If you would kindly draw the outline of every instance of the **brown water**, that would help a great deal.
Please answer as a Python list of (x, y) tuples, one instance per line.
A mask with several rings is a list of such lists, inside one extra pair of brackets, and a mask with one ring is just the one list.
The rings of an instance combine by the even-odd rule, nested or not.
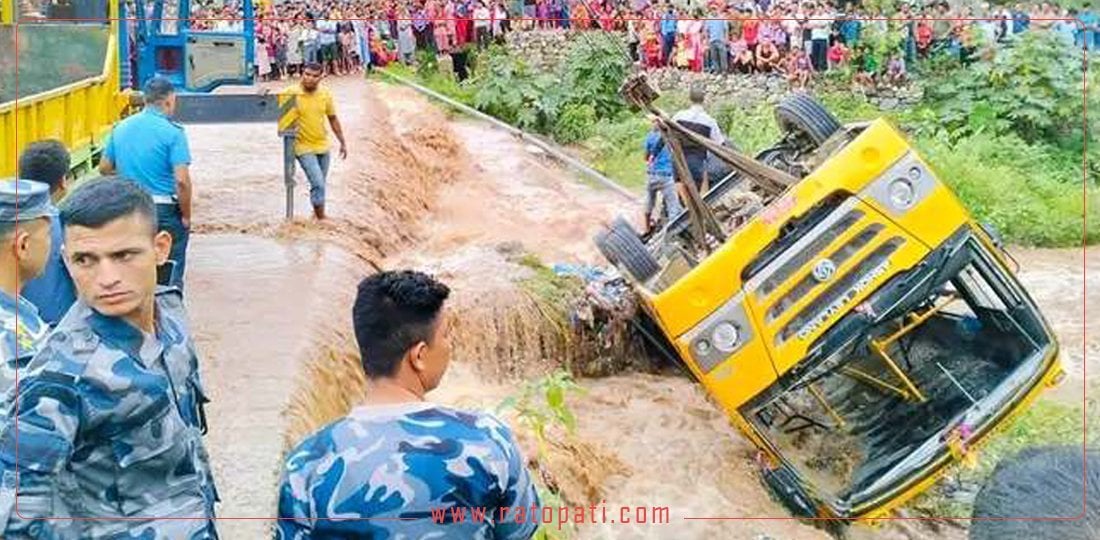
[[(275, 476), (282, 449), (332, 419), (342, 415), (362, 394), (361, 378), (349, 324), (355, 282), (375, 268), (416, 267), (434, 272), (455, 290), (451, 304), (463, 316), (456, 335), (455, 360), (433, 399), (458, 406), (492, 408), (515, 390), (521, 380), (562, 365), (576, 351), (561, 323), (539, 312), (539, 306), (516, 282), (531, 274), (508, 256), (517, 244), (548, 262), (598, 262), (590, 240), (602, 222), (620, 213), (631, 216), (637, 207), (615, 194), (583, 185), (572, 174), (527, 149), (521, 141), (479, 122), (452, 119), (408, 89), (347, 79), (330, 81), (352, 154), (347, 161), (335, 161), (330, 175), (328, 221), (320, 225), (309, 219), (303, 180), (299, 184), (295, 223), (284, 224), (281, 146), (272, 126), (197, 126), (188, 128), (195, 157), (196, 227), (188, 273), (189, 303), (211, 399), (209, 446), (223, 499), (218, 515), (229, 519), (274, 515)], [(537, 455), (533, 439), (512, 419), (526, 454), (547, 473), (569, 503), (670, 507), (671, 525), (583, 525), (578, 538), (774, 538), (791, 540), (828, 538), (815, 528), (787, 519), (787, 513), (770, 499), (754, 472), (753, 452), (696, 384), (683, 377), (629, 374), (580, 381), (586, 392), (569, 400), (578, 418), (576, 438), (556, 432), (547, 454)], [(1081, 341), (1080, 302), (1065, 291), (1076, 291), (1072, 252), (1022, 251), (1023, 277), (1065, 341)], [(959, 529), (897, 523), (879, 531), (856, 530), (855, 538), (962, 538)], [(269, 521), (226, 519), (218, 527), (229, 538), (266, 538)], [(1069, 364), (1082, 365), (1083, 343), (1075, 356), (1072, 345), (1064, 343)], [(685, 520), (686, 517), (767, 517), (768, 520)]]
[[(1091, 247), (1087, 249), (1034, 249), (1014, 248), (1010, 251), (1022, 266), (1018, 277), (1041, 308), (1043, 314), (1058, 335), (1062, 361), (1067, 372), (1067, 380), (1051, 393), (1051, 397), (1068, 402), (1083, 403), (1083, 382), (1087, 381), (1090, 386), (1100, 378), (1100, 318), (1096, 315), (1100, 310), (1100, 247)], [(1093, 397), (1090, 389), (1089, 397)]]

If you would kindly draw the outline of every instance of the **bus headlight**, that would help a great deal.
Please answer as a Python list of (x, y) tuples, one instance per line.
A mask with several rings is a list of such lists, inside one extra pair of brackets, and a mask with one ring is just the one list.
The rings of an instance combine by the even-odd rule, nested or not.
[(753, 337), (753, 329), (744, 306), (744, 293), (738, 293), (715, 310), (691, 329), (677, 338), (677, 342), (690, 353), (691, 359), (703, 373), (708, 373), (745, 346)]
[(915, 190), (911, 181), (907, 178), (897, 178), (890, 183), (889, 190), (889, 198), (894, 207), (901, 211), (911, 207), (915, 199)]
[(717, 324), (711, 334), (711, 340), (716, 348), (721, 351), (727, 353), (733, 352), (736, 349), (740, 339), (740, 331), (734, 324), (728, 321), (724, 321)]
[(912, 209), (935, 190), (936, 180), (933, 174), (927, 169), (914, 152), (909, 152), (903, 156), (863, 190), (860, 195), (862, 198), (876, 200), (888, 213), (899, 217)]

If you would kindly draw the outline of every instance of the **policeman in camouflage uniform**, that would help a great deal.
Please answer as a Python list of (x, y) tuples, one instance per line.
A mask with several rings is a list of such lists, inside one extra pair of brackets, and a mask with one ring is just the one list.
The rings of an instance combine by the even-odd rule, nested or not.
[[(0, 516), (4, 539), (83, 539), (204, 540), (218, 538), (212, 518), (217, 495), (201, 434), (205, 433), (204, 394), (179, 290), (156, 287), (156, 271), (169, 255), (171, 236), (157, 231), (152, 198), (132, 182), (110, 177), (81, 186), (63, 204), (61, 215), (65, 230), (65, 257), (80, 298), (58, 325), (21, 378), (18, 403), (9, 412), (19, 419), (0, 428), (0, 465), (5, 479)], [(12, 510), (10, 478), (18, 471), (18, 514)], [(47, 520), (42, 517), (78, 518)]]
[[(0, 404), (10, 397), (16, 383), (16, 371), (24, 368), (46, 337), (49, 329), (39, 316), (38, 309), (19, 294), (23, 286), (41, 273), (45, 266), (51, 247), (50, 220), (56, 218), (56, 211), (51, 202), (48, 185), (26, 180), (0, 180), (0, 283)], [(4, 411), (0, 406), (0, 420)]]
[[(276, 538), (286, 540), (357, 538), (384, 540), (440, 538), (471, 539), (529, 539), (538, 526), (517, 509), (538, 507), (539, 501), (524, 461), (507, 426), (491, 415), (457, 410), (424, 401), (424, 394), (438, 386), (449, 361), (449, 326), (442, 308), (450, 289), (423, 274), (405, 271), (379, 273), (362, 281), (353, 310), (354, 326), (368, 385), (366, 404), (303, 441), (288, 455), (280, 482)], [(483, 520), (472, 515), (484, 507)], [(450, 510), (466, 514), (461, 520)]]

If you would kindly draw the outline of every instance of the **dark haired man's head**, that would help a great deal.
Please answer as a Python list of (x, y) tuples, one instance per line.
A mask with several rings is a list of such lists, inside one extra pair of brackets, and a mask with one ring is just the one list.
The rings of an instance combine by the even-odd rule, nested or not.
[(63, 255), (79, 295), (88, 305), (104, 315), (123, 318), (135, 326), (147, 330), (152, 323), (153, 298), (156, 288), (157, 266), (166, 263), (173, 239), (167, 232), (158, 231), (154, 203), (150, 195), (133, 182), (117, 177), (106, 177), (86, 183), (74, 190), (61, 206), (61, 217), (65, 238)]
[(353, 323), (365, 373), (369, 379), (394, 379), (402, 386), (421, 396), (438, 385), (448, 365), (450, 353), (447, 319), (443, 305), (451, 292), (447, 286), (420, 272), (406, 270), (379, 273), (366, 278), (359, 284), (357, 296), (353, 309)]
[(147, 106), (153, 106), (169, 116), (175, 114), (176, 102), (176, 91), (174, 85), (169, 79), (159, 76), (155, 76), (146, 83), (143, 89), (143, 94), (144, 100)]
[(62, 199), (65, 193), (66, 182), (69, 177), (70, 155), (64, 144), (56, 140), (45, 140), (32, 143), (24, 150), (19, 159), (19, 178), (37, 181), (48, 185), (52, 198), (56, 201)]
[(692, 85), (689, 91), (689, 99), (691, 103), (701, 105), (705, 102), (705, 88), (700, 84)]
[(324, 73), (323, 68), (320, 63), (312, 62), (307, 64), (303, 67), (301, 84), (304, 90), (308, 92), (312, 92), (316, 90)]

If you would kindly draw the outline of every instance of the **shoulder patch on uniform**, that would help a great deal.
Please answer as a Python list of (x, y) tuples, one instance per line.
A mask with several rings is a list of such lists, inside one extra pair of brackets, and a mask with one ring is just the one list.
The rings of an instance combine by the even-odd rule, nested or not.
[(47, 342), (47, 346), (52, 342), (60, 345), (66, 340), (70, 342), (69, 348), (75, 354), (81, 354), (90, 353), (96, 351), (100, 341), (98, 335), (89, 328), (83, 328), (69, 332), (56, 332), (51, 335)]

